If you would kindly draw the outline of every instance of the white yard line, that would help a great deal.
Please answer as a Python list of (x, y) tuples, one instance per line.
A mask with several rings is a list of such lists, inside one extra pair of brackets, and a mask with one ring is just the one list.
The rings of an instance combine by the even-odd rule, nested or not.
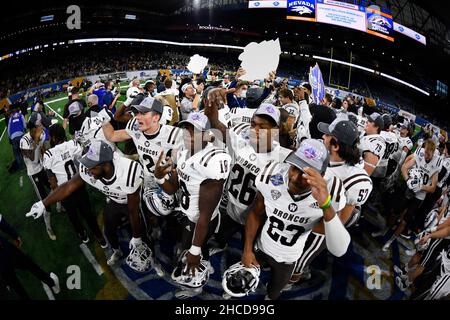
[(44, 105), (46, 105), (49, 109), (53, 111), (57, 117), (59, 117), (62, 121), (63, 119), (63, 117), (61, 115), (48, 105), (48, 103), (44, 103)]
[(102, 268), (98, 262), (95, 258), (90, 250), (86, 245), (87, 244), (82, 243), (79, 247), (87, 259), (91, 264), (98, 275), (101, 276), (104, 272)]
[(6, 131), (6, 127), (5, 127), (1, 135), (0, 140), (1, 141)]

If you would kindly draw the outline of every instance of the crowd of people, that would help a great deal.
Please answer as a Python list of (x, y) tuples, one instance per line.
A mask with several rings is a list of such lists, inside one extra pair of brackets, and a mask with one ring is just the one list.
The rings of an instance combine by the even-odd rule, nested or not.
[[(233, 77), (213, 73), (204, 78), (200, 75), (176, 77), (169, 74), (141, 84), (137, 79), (130, 82), (125, 103), (118, 105), (113, 81), (94, 83), (85, 97), (80, 97), (78, 87), (71, 88), (69, 100), (64, 108), (64, 124), (58, 124), (38, 100), (26, 122), (17, 104), (9, 121), (9, 134), (17, 163), (25, 166), (39, 199), (25, 216), (36, 218), (44, 217), (49, 238), (57, 240), (50, 219), (51, 205), (60, 203), (81, 241), (87, 243), (91, 234), (102, 247), (113, 249), (106, 262), (111, 266), (124, 262), (136, 272), (145, 272), (153, 268), (161, 278), (167, 271), (180, 287), (175, 293), (175, 298), (186, 299), (201, 294), (213, 270), (209, 257), (226, 250), (234, 234), (241, 233), (242, 257), (223, 274), (224, 299), (234, 299), (248, 295), (258, 287), (262, 268), (268, 268), (270, 274), (266, 289), (266, 299), (275, 299), (309, 277), (313, 260), (327, 249), (333, 256), (340, 257), (346, 253), (361, 216), (373, 214), (373, 203), (387, 222), (373, 237), (384, 242), (381, 250), (388, 252), (395, 241), (403, 236), (411, 238), (411, 260), (407, 265), (394, 267), (396, 285), (414, 299), (439, 299), (448, 297), (450, 290), (450, 220), (448, 216), (450, 161), (447, 137), (427, 126), (416, 136), (414, 123), (400, 116), (382, 112), (349, 95), (343, 100), (326, 93), (321, 101), (313, 101), (311, 84), (305, 82), (293, 88), (273, 70), (264, 80), (240, 81), (246, 70), (239, 68)], [(173, 270), (165, 270), (155, 254), (155, 244), (164, 240), (165, 231), (171, 229), (177, 235)], [(90, 208), (87, 185), (105, 194), (102, 233)], [(128, 220), (132, 234), (129, 253), (120, 248), (117, 231)], [(14, 281), (14, 269), (20, 266), (13, 263), (0, 270), (6, 284)], [(57, 280), (45, 274), (46, 283), (57, 291)], [(80, 223), (80, 218), (86, 221), (89, 231)], [(119, 142), (125, 142), (125, 148), (118, 148)], [(177, 55), (180, 64), (187, 62)]]

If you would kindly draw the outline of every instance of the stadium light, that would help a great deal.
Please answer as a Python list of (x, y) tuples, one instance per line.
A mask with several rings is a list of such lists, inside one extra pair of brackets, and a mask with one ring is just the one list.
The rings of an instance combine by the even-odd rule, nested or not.
[(343, 61), (314, 55), (313, 58), (320, 60), (331, 62), (348, 66), (366, 71), (372, 73), (380, 74), (382, 76), (394, 81), (402, 84), (420, 92), (428, 96), (430, 95), (429, 93), (422, 89), (407, 82), (389, 75), (388, 74), (376, 72), (375, 70), (361, 66), (356, 64), (350, 63)]
[(126, 14), (125, 17), (125, 19), (130, 20), (136, 20), (136, 15), (130, 14)]

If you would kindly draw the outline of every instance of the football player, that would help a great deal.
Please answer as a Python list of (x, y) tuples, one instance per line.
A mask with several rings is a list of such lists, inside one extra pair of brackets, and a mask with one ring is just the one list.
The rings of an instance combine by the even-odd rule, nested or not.
[[(188, 250), (186, 256), (185, 273), (194, 277), (202, 260), (209, 260), (207, 242), (217, 227), (218, 219), (218, 205), (223, 192), (223, 188), (230, 171), (231, 157), (222, 149), (213, 146), (210, 142), (211, 138), (209, 130), (211, 127), (207, 117), (203, 114), (195, 112), (189, 114), (188, 118), (178, 124), (183, 128), (184, 148), (178, 151), (175, 169), (170, 157), (165, 158), (165, 164), (161, 163), (165, 154), (161, 154), (155, 169), (155, 176), (165, 192), (172, 194), (180, 191), (180, 210), (183, 214), (182, 224), (183, 228), (181, 239), (181, 250)], [(192, 297), (202, 292), (201, 287), (194, 290), (182, 290), (176, 293), (175, 297), (182, 298)]]
[(450, 243), (450, 237), (446, 235), (447, 231), (446, 228), (450, 226), (450, 221), (448, 218), (450, 214), (448, 207), (448, 194), (444, 194), (436, 207), (429, 214), (425, 226), (425, 231), (418, 235), (418, 250), (405, 267), (403, 268), (394, 267), (395, 271), (400, 275), (396, 279), (397, 286), (403, 290), (403, 291), (410, 285), (426, 270), (430, 271), (433, 267), (436, 260), (439, 256), (442, 250), (447, 248)]
[[(43, 158), (43, 166), (46, 170), (52, 191), (69, 180), (77, 173), (77, 166), (79, 158), (82, 154), (82, 147), (74, 140), (67, 141), (66, 133), (63, 127), (58, 124), (54, 124), (49, 129), (50, 144), (52, 148), (46, 151)], [(102, 248), (106, 248), (107, 244), (100, 230), (95, 217), (91, 211), (91, 207), (89, 197), (84, 186), (82, 186), (63, 201), (62, 204), (75, 230), (83, 243), (89, 243), (89, 238), (86, 230), (79, 219), (79, 215), (83, 217), (92, 232), (100, 244)]]
[[(424, 142), (422, 149), (418, 149), (406, 159), (402, 167), (402, 173), (403, 177), (406, 182), (409, 189), (405, 196), (398, 202), (406, 205), (406, 211), (400, 223), (391, 238), (387, 241), (383, 247), (383, 251), (387, 251), (392, 243), (404, 230), (408, 223), (411, 230), (418, 233), (420, 228), (422, 228), (425, 216), (417, 216), (418, 209), (424, 200), (427, 193), (435, 192), (438, 180), (438, 174), (442, 166), (442, 159), (439, 155), (436, 149), (436, 145), (433, 140), (429, 139)], [(422, 175), (417, 183), (412, 183), (413, 181), (409, 174), (409, 170), (414, 167), (417, 168)]]
[(282, 163), (292, 150), (281, 147), (277, 141), (277, 135), (280, 122), (280, 111), (272, 105), (264, 103), (253, 113), (250, 124), (240, 123), (229, 130), (218, 120), (218, 106), (226, 101), (223, 90), (217, 89), (210, 92), (209, 100), (210, 104), (206, 107), (205, 112), (214, 128), (218, 129), (223, 137), (228, 137), (228, 148), (233, 157), (233, 165), (226, 186), (226, 191), (222, 200), (223, 206), (219, 231), (214, 237), (217, 243), (215, 247), (211, 248), (211, 255), (223, 250), (233, 234), (239, 230), (243, 231), (248, 207), (252, 204), (256, 196), (255, 178), (266, 166), (270, 160), (275, 160)]
[(388, 163), (391, 156), (395, 151), (399, 149), (399, 143), (397, 135), (393, 131), (391, 126), (392, 124), (392, 117), (388, 114), (382, 114), (383, 124), (383, 128), (381, 132), (380, 131), (380, 136), (384, 139), (385, 143), (385, 150), (377, 166), (373, 172), (371, 176), (375, 189), (377, 193), (382, 181), (386, 176), (388, 168)]
[[(344, 117), (338, 116), (331, 124), (319, 123), (318, 130), (324, 133), (323, 138), (324, 143), (330, 154), (330, 162), (324, 177), (327, 181), (332, 177), (336, 177), (341, 181), (346, 200), (345, 205), (338, 213), (340, 220), (347, 229), (357, 222), (361, 213), (361, 207), (368, 199), (373, 187), (372, 182), (365, 170), (357, 166), (360, 156), (360, 154), (357, 146), (359, 133), (355, 124)], [(318, 224), (312, 231), (307, 240), (302, 254), (296, 265), (295, 269), (290, 281), (292, 283), (297, 282), (301, 277), (305, 277), (304, 273), (305, 269), (317, 255), (326, 248), (323, 226)], [(336, 197), (340, 195), (338, 184), (334, 183), (329, 189), (331, 194), (336, 194)]]
[(384, 139), (381, 137), (380, 133), (384, 125), (382, 117), (379, 113), (373, 112), (368, 118), (368, 120), (365, 126), (365, 135), (361, 139), (359, 146), (362, 156), (363, 166), (369, 176), (373, 173), (375, 169), (378, 165), (384, 154), (386, 147)]
[(399, 130), (394, 129), (394, 133), (397, 135), (398, 143), (397, 147), (390, 156), (388, 163), (388, 166), (386, 174), (387, 180), (385, 187), (389, 189), (394, 186), (398, 179), (400, 175), (401, 171), (401, 167), (404, 161), (409, 154), (413, 147), (413, 143), (410, 137), (410, 130), (407, 124), (403, 123), (399, 125)]
[(106, 139), (103, 133), (102, 128), (103, 123), (111, 121), (113, 117), (112, 113), (104, 108), (100, 111), (98, 115), (94, 117), (87, 117), (81, 108), (82, 107), (79, 103), (75, 102), (68, 106), (68, 117), (71, 122), (74, 133), (75, 140), (84, 148), (88, 147), (92, 140), (101, 140), (106, 143), (111, 147), (113, 151), (117, 152), (121, 155), (123, 154), (121, 152), (114, 143), (111, 142)]
[(134, 269), (138, 271), (145, 271), (149, 267), (148, 262), (150, 258), (149, 250), (142, 238), (143, 233), (139, 213), (140, 191), (142, 183), (142, 166), (137, 162), (120, 156), (116, 153), (103, 141), (96, 140), (91, 143), (88, 151), (80, 160), (78, 173), (74, 174), (71, 179), (59, 186), (43, 200), (35, 203), (26, 215), (28, 217), (32, 216), (36, 219), (40, 217), (49, 205), (65, 199), (87, 184), (101, 191), (106, 197), (106, 203), (103, 211), (106, 237), (113, 250), (113, 254), (108, 260), (108, 265), (114, 265), (123, 255), (119, 245), (117, 230), (121, 225), (124, 219), (129, 219), (131, 224), (132, 236), (130, 243), (131, 252), (127, 259), (127, 263)]
[(147, 97), (138, 105), (132, 105), (132, 109), (135, 115), (128, 123), (125, 129), (121, 130), (116, 130), (107, 122), (104, 123), (103, 130), (105, 137), (111, 142), (123, 142), (132, 139), (136, 145), (140, 161), (144, 169), (144, 184), (145, 188), (155, 189), (159, 188), (154, 176), (155, 165), (161, 154), (170, 155), (173, 151), (181, 148), (183, 144), (182, 129), (168, 125), (161, 125), (160, 120), (164, 110), (163, 104), (158, 100), (151, 97)]
[[(241, 262), (247, 267), (253, 265), (258, 266), (262, 263), (268, 265), (271, 270), (270, 278), (267, 287), (267, 298), (272, 299), (277, 299), (290, 278), (295, 266), (295, 262), (299, 259), (302, 252), (307, 238), (313, 227), (324, 220), (324, 229), (327, 249), (335, 256), (342, 256), (347, 250), (350, 240), (350, 236), (337, 215), (331, 205), (331, 199), (326, 180), (322, 177), (329, 163), (329, 154), (324, 144), (318, 140), (306, 139), (301, 144), (297, 151), (291, 153), (283, 163), (272, 162), (256, 176), (257, 197), (248, 215), (245, 227), (245, 244)], [(253, 250), (256, 241), (256, 251)]]
[[(47, 189), (50, 189), (49, 182), (42, 164), (42, 155), (44, 146), (45, 134), (41, 126), (37, 126), (32, 122), (28, 122), (27, 125), (29, 132), (23, 135), (20, 141), (20, 147), (27, 170), (27, 173), (33, 186), (37, 196), (40, 200), (44, 199), (48, 194)], [(52, 240), (56, 240), (56, 237), (51, 227), (50, 212), (45, 210), (44, 214), (44, 219), (48, 236)]]

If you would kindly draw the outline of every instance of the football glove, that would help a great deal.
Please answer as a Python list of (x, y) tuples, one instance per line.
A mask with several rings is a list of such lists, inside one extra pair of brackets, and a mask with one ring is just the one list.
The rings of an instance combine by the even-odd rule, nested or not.
[(32, 217), (35, 219), (37, 219), (41, 217), (46, 211), (46, 209), (42, 201), (38, 201), (40, 202), (37, 202), (32, 206), (30, 211), (26, 214), (26, 217)]
[(142, 244), (142, 239), (140, 238), (134, 238), (134, 237), (130, 240), (129, 245), (129, 249), (131, 249), (136, 247)]

